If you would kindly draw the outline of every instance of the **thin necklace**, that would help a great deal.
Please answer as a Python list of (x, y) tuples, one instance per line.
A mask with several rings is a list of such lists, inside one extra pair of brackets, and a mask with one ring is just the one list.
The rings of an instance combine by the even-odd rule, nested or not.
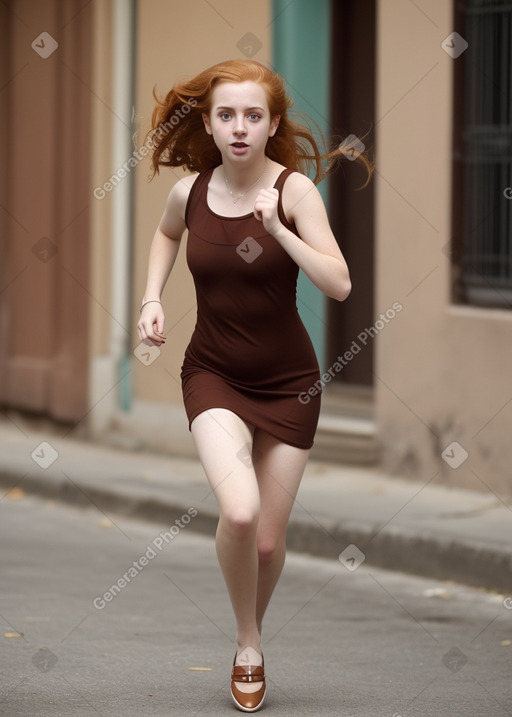
[[(235, 204), (239, 202), (261, 179), (265, 173), (267, 168), (265, 163), (265, 169), (255, 182), (244, 192), (237, 195), (237, 198), (233, 198), (233, 203)], [(223, 174), (225, 183), (228, 191), (231, 196), (234, 197), (234, 193), (231, 189), (223, 168)]]

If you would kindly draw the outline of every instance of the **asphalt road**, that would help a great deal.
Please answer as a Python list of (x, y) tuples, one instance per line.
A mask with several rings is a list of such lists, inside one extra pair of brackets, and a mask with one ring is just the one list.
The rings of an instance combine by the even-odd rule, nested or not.
[[(1, 587), (0, 715), (70, 716), (215, 715), (239, 714), (229, 696), (229, 676), (234, 653), (235, 624), (211, 539), (194, 533), (189, 519), (173, 516), (168, 525), (139, 521), (44, 500), (12, 493), (0, 501)], [(512, 599), (466, 587), (358, 565), (357, 554), (347, 556), (346, 563), (290, 554), (264, 623), (263, 648), (268, 679), (268, 696), (261, 714), (286, 716), (323, 715), (365, 717), (472, 717), (512, 715)]]

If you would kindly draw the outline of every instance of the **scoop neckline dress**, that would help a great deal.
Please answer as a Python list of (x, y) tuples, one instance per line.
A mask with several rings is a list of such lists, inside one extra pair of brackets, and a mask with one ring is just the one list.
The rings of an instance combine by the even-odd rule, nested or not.
[[(218, 214), (207, 204), (208, 187), (214, 167), (198, 175), (189, 193), (185, 216), (188, 232), (186, 259), (194, 281), (197, 303), (196, 324), (185, 353), (181, 374), (183, 398), (189, 426), (199, 414), (213, 408), (226, 408), (284, 443), (302, 448), (310, 448), (313, 444), (320, 410), (321, 386), (318, 362), (309, 336), (298, 313), (296, 303), (296, 287), (299, 268), (275, 238), (270, 235), (252, 213), (231, 217)], [(299, 236), (295, 226), (287, 220), (282, 206), (281, 192), (286, 180), (293, 170), (283, 169), (272, 186), (279, 190), (278, 213), (283, 225)]]

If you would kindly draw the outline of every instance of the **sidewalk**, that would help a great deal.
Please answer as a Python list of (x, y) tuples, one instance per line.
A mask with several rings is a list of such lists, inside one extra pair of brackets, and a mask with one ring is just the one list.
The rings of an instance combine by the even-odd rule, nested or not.
[[(387, 477), (379, 471), (309, 461), (290, 520), (287, 541), (289, 550), (335, 559), (340, 559), (348, 570), (354, 570), (362, 559), (376, 566), (475, 586), (512, 594), (512, 511), (493, 494), (444, 487), (434, 482), (416, 483)], [(204, 534), (214, 536), (217, 522), (217, 505), (198, 461), (122, 450), (44, 433), (26, 432), (7, 422), (0, 422), (0, 508), (8, 509), (8, 500), (21, 495), (20, 490), (46, 497), (95, 507), (114, 522), (116, 514), (154, 520), (169, 527), (192, 507), (199, 512), (189, 523), (189, 527)]]

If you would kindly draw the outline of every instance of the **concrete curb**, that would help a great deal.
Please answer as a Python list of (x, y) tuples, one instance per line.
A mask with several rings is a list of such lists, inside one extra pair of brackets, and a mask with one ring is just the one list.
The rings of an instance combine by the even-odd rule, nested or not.
[[(335, 560), (349, 570), (354, 570), (355, 562), (348, 563), (338, 556), (345, 550), (356, 554), (361, 550), (365, 564), (387, 569), (443, 580), (458, 582), (506, 594), (512, 592), (512, 549), (496, 544), (491, 547), (459, 539), (446, 540), (426, 531), (414, 533), (403, 528), (388, 526), (382, 529), (368, 522), (342, 521), (326, 521), (323, 526), (313, 518), (291, 515), (287, 535), (287, 545), (289, 550)], [(92, 502), (101, 511), (158, 522), (169, 525), (187, 511), (190, 505), (172, 495), (166, 500), (151, 495), (151, 486), (136, 490), (126, 491), (113, 487), (81, 484), (51, 472), (35, 476), (25, 472), (0, 468), (0, 484), (7, 492), (16, 487), (45, 498), (87, 507)], [(214, 537), (219, 514), (212, 506), (201, 506), (197, 515), (189, 525), (195, 532)]]

